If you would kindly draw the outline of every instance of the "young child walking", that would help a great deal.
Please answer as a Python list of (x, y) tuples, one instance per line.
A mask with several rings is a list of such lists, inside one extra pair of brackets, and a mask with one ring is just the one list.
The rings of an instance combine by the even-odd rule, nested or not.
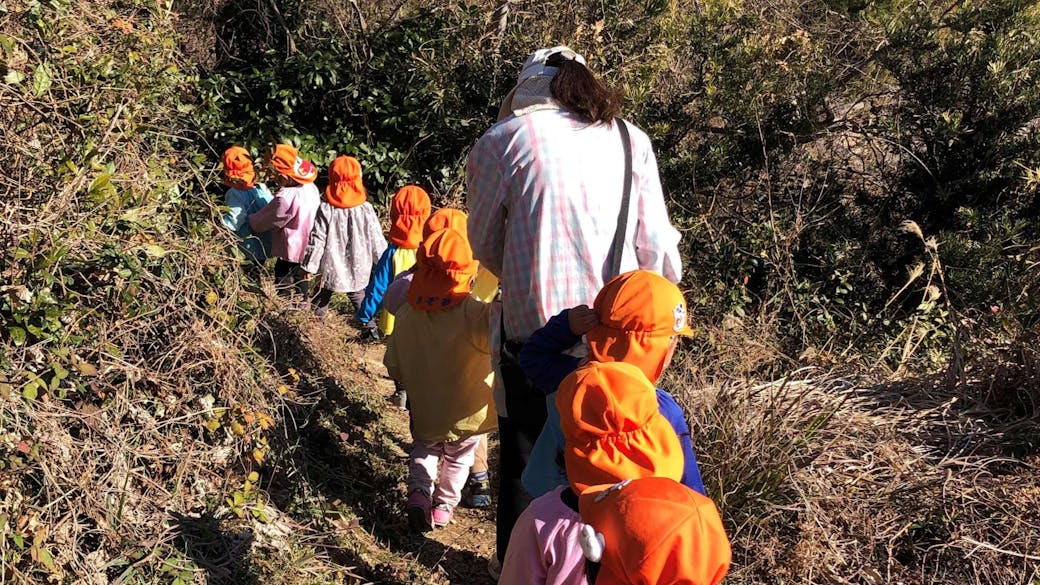
[(390, 214), (391, 226), (388, 238), (390, 243), (377, 263), (368, 286), (365, 291), (365, 297), (357, 314), (358, 319), (366, 329), (366, 335), (371, 336), (377, 330), (368, 327), (379, 312), (379, 331), (384, 335), (391, 335), (394, 327), (394, 316), (385, 311), (380, 311), (386, 289), (396, 276), (409, 269), (416, 263), (416, 251), (422, 239), (422, 229), (431, 212), (431, 202), (426, 191), (416, 185), (409, 185), (400, 189), (395, 195), (391, 203)]
[[(482, 437), (475, 454), (475, 460), (464, 490), (464, 505), (474, 508), (485, 508), (491, 505), (490, 479), (487, 453), (488, 447), (486, 434)], [(428, 239), (433, 232), (449, 228), (467, 236), (467, 214), (461, 210), (450, 208), (442, 208), (432, 214), (423, 226), (423, 239)], [(407, 301), (407, 296), (414, 274), (414, 267), (397, 276), (387, 288), (383, 301), (383, 308), (394, 315)], [(471, 295), (482, 302), (489, 303), (493, 300), (498, 288), (498, 279), (483, 267), (479, 266), (473, 281)], [(407, 399), (402, 389), (397, 391), (391, 400), (403, 408)]]
[(259, 234), (252, 230), (247, 217), (266, 206), (272, 199), (270, 192), (263, 183), (257, 183), (255, 170), (251, 156), (243, 147), (233, 146), (226, 150), (222, 158), (222, 181), (229, 188), (225, 195), (225, 206), (229, 209), (222, 215), (222, 223), (240, 238), (240, 248), (253, 266), (261, 266), (271, 254), (271, 238), (269, 233)]
[[(660, 275), (647, 270), (636, 270), (619, 275), (607, 283), (596, 297), (593, 308), (582, 306), (567, 310), (553, 317), (526, 342), (519, 356), (519, 363), (528, 377), (547, 394), (548, 417), (542, 432), (536, 441), (522, 478), (525, 488), (535, 497), (567, 483), (567, 475), (570, 471), (559, 464), (559, 455), (565, 443), (553, 394), (563, 378), (579, 366), (582, 360), (568, 353), (586, 337), (589, 361), (606, 362), (626, 362), (639, 368), (652, 383), (656, 383), (671, 360), (679, 337), (694, 334), (688, 324), (686, 303), (679, 288)], [(656, 389), (659, 411), (671, 424), (683, 447), (685, 467), (680, 482), (704, 495), (705, 490), (692, 445), (689, 428), (681, 408), (667, 391)]]
[(308, 291), (307, 276), (300, 269), (308, 243), (315, 215), (320, 204), (320, 194), (313, 183), (317, 176), (317, 170), (312, 163), (301, 158), (295, 148), (289, 145), (277, 144), (273, 150), (271, 163), (277, 175), (280, 188), (270, 203), (249, 216), (249, 224), (255, 232), (273, 232), (272, 251), (277, 260), (274, 270), (278, 294), (291, 294), (294, 289), (306, 299)]
[(346, 293), (354, 305), (355, 312), (361, 306), (373, 267), (387, 247), (375, 209), (367, 200), (367, 194), (363, 184), (360, 164), (354, 157), (340, 156), (334, 160), (329, 170), (329, 183), (325, 192), (325, 201), (320, 204), (302, 264), (302, 270), (310, 274), (321, 273), (321, 282), (313, 301), (316, 316), (325, 317), (333, 293)]
[(491, 393), (492, 376), (488, 335), (490, 306), (470, 297), (471, 283), (477, 269), (467, 239), (456, 230), (444, 229), (432, 234), (419, 248), (417, 266), (408, 295), (408, 304), (399, 310), (395, 331), (388, 341), (384, 362), (391, 377), (400, 382), (409, 394), (413, 441), (409, 464), (406, 510), (410, 527), (417, 532), (447, 525), (458, 503), (481, 436), (497, 428), (497, 417)]
[(637, 367), (621, 362), (590, 362), (564, 378), (554, 398), (559, 406), (560, 418), (566, 437), (565, 459), (570, 484), (562, 485), (535, 499), (521, 514), (511, 533), (499, 585), (585, 585), (584, 557), (578, 543), (582, 524), (578, 508), (578, 496), (590, 486), (636, 478), (657, 476), (678, 479), (682, 473), (683, 457), (680, 444), (668, 422), (658, 411), (654, 387)]

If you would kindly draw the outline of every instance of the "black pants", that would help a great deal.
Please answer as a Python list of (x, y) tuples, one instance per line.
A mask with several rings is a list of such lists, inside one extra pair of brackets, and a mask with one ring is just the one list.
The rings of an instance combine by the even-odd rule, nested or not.
[[(314, 306), (320, 309), (327, 308), (331, 301), (333, 291), (325, 288), (319, 288), (313, 299)], [(364, 300), (365, 296), (365, 290), (363, 290), (353, 292), (345, 293), (352, 303), (354, 312), (356, 312)]]
[(496, 553), (500, 562), (504, 560), (511, 532), (519, 516), (532, 499), (522, 485), (521, 478), (533, 448), (547, 417), (544, 394), (530, 383), (516, 364), (504, 357), (500, 368), (501, 380), (505, 389), (507, 417), (499, 417), (499, 490), (497, 502), (496, 535)]
[(274, 268), (274, 275), (275, 279), (278, 279), (290, 276), (294, 276), (299, 268), (300, 264), (279, 258), (276, 261)]
[(307, 299), (309, 295), (310, 281), (303, 279), (304, 273), (299, 263), (292, 262), (279, 258), (276, 262), (274, 267), (275, 287), (276, 291), (280, 296), (287, 297), (291, 297), (295, 294)]

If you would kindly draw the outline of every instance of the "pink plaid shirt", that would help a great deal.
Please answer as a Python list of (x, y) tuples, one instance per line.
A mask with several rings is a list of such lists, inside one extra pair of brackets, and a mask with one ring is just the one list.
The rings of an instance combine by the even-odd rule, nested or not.
[[(475, 257), (501, 280), (506, 335), (510, 339), (523, 341), (561, 310), (582, 304), (591, 305), (610, 269), (606, 265), (617, 224), (623, 190), (624, 156), (617, 125), (589, 125), (563, 109), (547, 109), (505, 119), (487, 130), (471, 151), (467, 164), (469, 218), (468, 233)], [(627, 232), (621, 266), (623, 272), (639, 268), (656, 271), (675, 283), (681, 278), (681, 260), (678, 250), (679, 234), (669, 221), (651, 143), (646, 134), (629, 123), (633, 157), (633, 178)]]

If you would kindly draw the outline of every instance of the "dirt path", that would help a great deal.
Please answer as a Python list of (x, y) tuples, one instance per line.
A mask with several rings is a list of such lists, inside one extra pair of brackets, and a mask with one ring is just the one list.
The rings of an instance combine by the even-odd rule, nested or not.
[[(487, 561), (495, 549), (494, 509), (471, 509), (460, 506), (449, 526), (421, 535), (409, 534), (403, 512), (407, 455), (411, 443), (407, 412), (393, 407), (389, 400), (394, 387), (382, 364), (384, 345), (357, 342), (357, 332), (342, 315), (331, 314), (322, 322), (305, 315), (293, 319), (301, 329), (303, 345), (319, 358), (312, 367), (326, 387), (340, 387), (345, 396), (328, 395), (329, 411), (322, 423), (343, 442), (338, 447), (350, 453), (338, 467), (351, 466), (343, 474), (352, 477), (350, 488), (343, 489), (341, 498), (357, 512), (359, 525), (368, 534), (358, 534), (359, 556), (369, 567), (369, 579), (376, 583), (452, 583), (475, 585), (494, 584), (487, 572)], [(490, 445), (493, 460), (498, 439), (492, 434)]]

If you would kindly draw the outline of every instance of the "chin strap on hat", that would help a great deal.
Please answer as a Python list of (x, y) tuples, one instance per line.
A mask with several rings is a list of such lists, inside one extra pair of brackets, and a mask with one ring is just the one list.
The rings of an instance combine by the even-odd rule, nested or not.
[[(601, 562), (605, 546), (605, 539), (602, 533), (598, 533), (591, 525), (582, 523), (578, 538), (579, 544), (586, 559), (594, 563)], [(614, 492), (619, 491), (629, 484), (633, 480), (627, 479), (616, 484), (596, 495), (594, 500), (597, 504)]]

